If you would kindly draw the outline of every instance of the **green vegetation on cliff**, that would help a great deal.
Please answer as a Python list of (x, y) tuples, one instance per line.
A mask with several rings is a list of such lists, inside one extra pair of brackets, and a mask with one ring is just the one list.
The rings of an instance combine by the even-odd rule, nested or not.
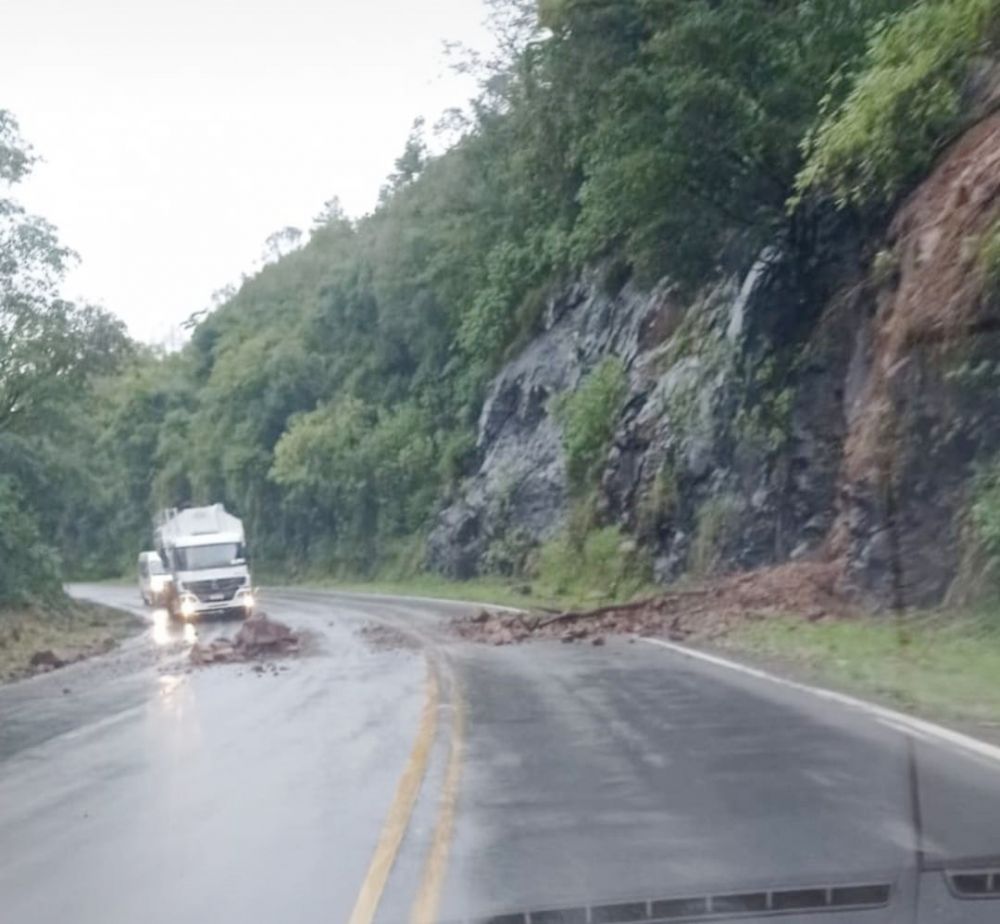
[(862, 207), (881, 206), (921, 176), (942, 148), (963, 125), (970, 107), (969, 92), (975, 77), (974, 62), (981, 69), (992, 66), (1000, 41), (1000, 3), (995, 0), (925, 0), (873, 32), (863, 66), (846, 98), (838, 105), (833, 96), (823, 101), (823, 117), (806, 145), (810, 155), (797, 180), (799, 190), (827, 189), (841, 203)]

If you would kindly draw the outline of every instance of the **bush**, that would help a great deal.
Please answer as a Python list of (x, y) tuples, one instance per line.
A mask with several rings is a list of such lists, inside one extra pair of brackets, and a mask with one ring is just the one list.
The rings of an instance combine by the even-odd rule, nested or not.
[(628, 539), (614, 526), (590, 531), (579, 540), (568, 530), (546, 543), (539, 550), (534, 571), (534, 577), (538, 585), (553, 594), (577, 596), (581, 598), (620, 599), (633, 595), (651, 581), (651, 567), (648, 557), (633, 540)]
[(567, 468), (571, 489), (578, 495), (584, 492), (596, 481), (610, 445), (614, 430), (616, 416), (620, 410), (626, 393), (627, 384), (624, 366), (618, 357), (608, 357), (594, 370), (574, 392), (559, 396), (555, 406), (555, 415), (563, 430), (563, 444), (567, 459)]
[(697, 511), (695, 532), (688, 558), (688, 570), (696, 577), (707, 577), (718, 568), (726, 541), (731, 534), (740, 510), (739, 500), (727, 494), (709, 498)]
[(0, 603), (23, 602), (36, 596), (56, 594), (60, 589), (58, 559), (53, 549), (42, 541), (37, 521), (25, 506), (13, 480), (8, 477), (0, 477)]
[(972, 499), (970, 510), (970, 519), (977, 541), (986, 553), (992, 558), (1000, 558), (1000, 462), (994, 462), (992, 465), (980, 471), (973, 480)]
[(1000, 296), (1000, 222), (995, 222), (979, 239), (977, 243), (976, 261), (977, 266), (983, 277), (983, 291), (985, 296), (992, 299)]
[(970, 480), (968, 502), (958, 521), (960, 557), (958, 571), (948, 591), (945, 603), (950, 606), (963, 606), (997, 600), (1000, 593), (1000, 457), (988, 465), (979, 468)]
[(795, 182), (799, 197), (806, 192), (830, 192), (841, 206), (873, 204), (891, 200), (928, 167), (934, 156), (958, 126), (961, 115), (962, 92), (973, 58), (994, 49), (1000, 0), (924, 0), (877, 30), (870, 42), (866, 62), (843, 104), (827, 112), (805, 145), (807, 159)]

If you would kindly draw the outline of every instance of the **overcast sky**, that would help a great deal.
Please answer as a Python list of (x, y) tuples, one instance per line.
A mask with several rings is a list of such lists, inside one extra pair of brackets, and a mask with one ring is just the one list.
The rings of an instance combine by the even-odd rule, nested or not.
[(0, 48), (0, 104), (18, 117), (23, 134), (45, 160), (15, 193), (22, 202), (57, 225), (63, 241), (81, 254), (82, 262), (68, 280), (67, 295), (98, 301), (124, 318), (135, 337), (161, 343), (186, 316), (209, 303), (211, 293), (252, 268), (269, 233), (289, 224), (306, 228), (325, 200), (337, 194), (352, 216), (369, 212), (416, 115), (433, 122), (448, 107), (463, 104), (473, 92), (470, 82), (450, 72), (442, 47), (446, 39), (482, 48), (486, 41), (482, 0), (24, 0), (5, 0)]

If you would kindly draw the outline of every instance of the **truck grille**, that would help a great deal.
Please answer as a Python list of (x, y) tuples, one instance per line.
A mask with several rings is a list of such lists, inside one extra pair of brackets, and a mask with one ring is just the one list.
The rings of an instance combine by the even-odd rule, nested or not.
[(244, 581), (243, 577), (236, 577), (190, 582), (185, 584), (185, 588), (197, 596), (199, 600), (206, 602), (216, 602), (220, 600), (230, 600), (234, 597), (237, 590), (243, 585)]

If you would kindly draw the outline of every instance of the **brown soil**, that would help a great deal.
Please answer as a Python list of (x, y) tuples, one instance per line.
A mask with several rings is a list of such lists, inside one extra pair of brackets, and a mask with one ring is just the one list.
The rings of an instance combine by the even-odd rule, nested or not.
[(1000, 114), (994, 114), (968, 131), (944, 154), (935, 169), (902, 206), (891, 225), (887, 242), (898, 267), (898, 286), (880, 292), (875, 332), (874, 367), (860, 405), (864, 408), (851, 429), (845, 452), (846, 472), (851, 478), (876, 477), (883, 454), (894, 451), (891, 436), (893, 415), (892, 384), (915, 356), (943, 351), (999, 322), (982, 296), (983, 278), (977, 263), (977, 242), (1000, 216)]
[(787, 564), (715, 579), (634, 603), (558, 614), (518, 613), (483, 610), (474, 616), (454, 619), (451, 627), (461, 638), (499, 646), (518, 643), (534, 638), (557, 639), (567, 643), (589, 640), (593, 644), (603, 644), (605, 635), (665, 636), (674, 640), (711, 640), (726, 635), (737, 623), (780, 615), (799, 615), (811, 621), (849, 617), (857, 612), (835, 592), (840, 568), (835, 564), (811, 562)]

